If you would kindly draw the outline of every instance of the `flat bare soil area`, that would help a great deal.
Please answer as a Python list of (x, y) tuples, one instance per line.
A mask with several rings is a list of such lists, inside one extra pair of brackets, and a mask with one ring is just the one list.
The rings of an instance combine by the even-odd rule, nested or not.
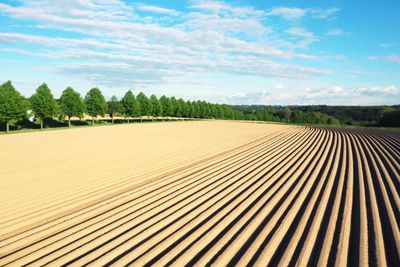
[(0, 136), (0, 265), (20, 266), (27, 264), (38, 266), (47, 264), (60, 265), (173, 265), (177, 266), (210, 264), (216, 266), (235, 265), (320, 265), (356, 266), (377, 265), (400, 266), (400, 134), (359, 130), (335, 130), (268, 124), (211, 121), (124, 125)]

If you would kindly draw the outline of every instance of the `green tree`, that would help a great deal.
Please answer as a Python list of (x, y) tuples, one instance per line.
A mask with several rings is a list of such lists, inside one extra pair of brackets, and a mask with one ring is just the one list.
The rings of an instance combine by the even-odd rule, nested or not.
[(108, 112), (112, 120), (112, 123), (114, 123), (114, 118), (116, 114), (121, 112), (121, 104), (116, 96), (114, 94), (114, 97), (113, 95), (108, 103)]
[(0, 86), (0, 122), (5, 123), (6, 125), (6, 132), (9, 133), (9, 125), (17, 122), (25, 118), (27, 115), (28, 102), (26, 100), (14, 87), (11, 82), (12, 81), (8, 81)]
[(127, 118), (129, 124), (129, 118), (131, 117), (135, 117), (140, 116), (140, 108), (139, 104), (137, 100), (133, 94), (131, 90), (129, 90), (124, 96), (121, 100), (122, 110), (123, 113), (125, 118)]
[(60, 108), (63, 115), (68, 117), (68, 124), (70, 128), (71, 126), (71, 117), (75, 117), (82, 118), (85, 111), (85, 106), (83, 101), (79, 93), (75, 91), (72, 87), (68, 87), (63, 91), (61, 96), (60, 99)]
[(145, 116), (151, 116), (152, 114), (152, 105), (150, 101), (147, 97), (143, 92), (140, 92), (137, 96), (137, 100), (139, 103), (140, 109), (141, 121), (142, 123), (142, 117)]
[(193, 118), (194, 110), (192, 103), (188, 100), (186, 103), (187, 109), (187, 117), (189, 118)]
[(179, 104), (177, 99), (175, 97), (171, 97), (171, 103), (173, 107), (173, 111), (172, 116), (175, 117), (180, 117), (181, 115), (181, 108)]
[(44, 119), (48, 118), (52, 118), (58, 114), (59, 108), (57, 103), (54, 97), (46, 83), (44, 83), (38, 87), (35, 93), (31, 96), (30, 101), (31, 108), (33, 113), (35, 117), (39, 119), (42, 130), (43, 128), (43, 123)]
[[(193, 118), (200, 118), (200, 111), (199, 106), (197, 101), (193, 101), (192, 104), (193, 114)], [(218, 115), (217, 116), (218, 118)]]
[(335, 118), (336, 117), (330, 116), (329, 116), (327, 120), (327, 123), (331, 125), (340, 125), (340, 121)]
[(94, 125), (94, 118), (100, 115), (100, 116), (104, 117), (104, 116), (107, 111), (107, 104), (103, 95), (101, 91), (97, 88), (93, 88), (86, 94), (85, 99), (86, 109), (88, 114), (92, 117), (92, 125)]
[(156, 117), (162, 116), (163, 112), (163, 107), (160, 102), (155, 95), (151, 95), (150, 100), (152, 107), (152, 114), (153, 118)]
[(173, 116), (174, 110), (174, 108), (170, 98), (169, 98), (164, 95), (160, 98), (160, 104), (161, 102), (163, 112), (163, 116), (166, 117)]
[(188, 107), (185, 101), (181, 98), (178, 100), (178, 104), (180, 108), (181, 116), (182, 117), (188, 117), (188, 113), (189, 113)]

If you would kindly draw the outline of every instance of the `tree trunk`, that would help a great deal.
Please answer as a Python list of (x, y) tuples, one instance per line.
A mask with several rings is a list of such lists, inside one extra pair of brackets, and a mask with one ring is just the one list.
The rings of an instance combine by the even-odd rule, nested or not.
[(143, 119), (141, 115), (140, 119), (141, 123)]
[(43, 120), (42, 118), (40, 122), (41, 126), (41, 130), (43, 130)]
[(112, 124), (114, 124), (114, 118), (112, 116)]
[(94, 127), (94, 117), (92, 117), (92, 124)]
[(68, 126), (71, 127), (71, 119), (72, 118), (68, 117)]
[(9, 124), (10, 123), (6, 122), (6, 133), (9, 133)]
[(127, 121), (129, 125), (130, 120), (128, 116)]

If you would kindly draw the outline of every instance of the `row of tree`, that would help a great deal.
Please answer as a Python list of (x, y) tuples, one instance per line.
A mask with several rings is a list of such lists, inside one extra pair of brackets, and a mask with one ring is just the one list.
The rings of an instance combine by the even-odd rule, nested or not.
[(92, 123), (94, 123), (95, 118), (99, 116), (103, 117), (109, 113), (113, 123), (116, 116), (123, 116), (128, 122), (132, 118), (150, 117), (154, 118), (163, 117), (204, 118), (225, 119), (245, 119), (244, 114), (231, 106), (225, 105), (214, 104), (203, 101), (186, 101), (172, 97), (163, 96), (159, 99), (153, 94), (149, 98), (142, 92), (136, 96), (129, 90), (120, 101), (114, 96), (107, 102), (102, 93), (98, 88), (93, 88), (88, 91), (83, 99), (79, 93), (70, 87), (66, 88), (62, 93), (60, 99), (55, 99), (49, 87), (44, 83), (38, 87), (35, 93), (28, 99), (24, 98), (14, 87), (10, 81), (0, 85), (0, 122), (5, 123), (7, 133), (9, 130), (9, 125), (25, 119), (33, 114), (35, 118), (40, 124), (42, 130), (45, 119), (58, 117), (60, 119), (67, 119), (70, 127), (72, 117), (82, 118), (86, 114), (92, 117)]

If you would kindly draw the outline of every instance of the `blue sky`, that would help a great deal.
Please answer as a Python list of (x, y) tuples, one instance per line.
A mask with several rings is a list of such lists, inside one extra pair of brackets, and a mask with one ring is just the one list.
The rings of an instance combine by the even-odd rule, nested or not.
[(108, 98), (114, 95), (121, 97), (129, 88), (135, 92), (143, 91), (147, 94), (176, 96), (186, 99), (202, 99), (214, 102), (233, 104), (301, 104), (379, 105), (384, 104), (400, 104), (400, 0), (380, 1), (376, 0), (354, 1), (337, 0), (333, 1), (284, 1), (280, 0), (246, 1), (180, 1), (64, 0), (0, 0), (0, 83), (10, 79), (24, 95), (30, 96), (41, 82), (47, 82), (57, 98), (68, 85), (85, 94), (91, 87), (99, 87)]

